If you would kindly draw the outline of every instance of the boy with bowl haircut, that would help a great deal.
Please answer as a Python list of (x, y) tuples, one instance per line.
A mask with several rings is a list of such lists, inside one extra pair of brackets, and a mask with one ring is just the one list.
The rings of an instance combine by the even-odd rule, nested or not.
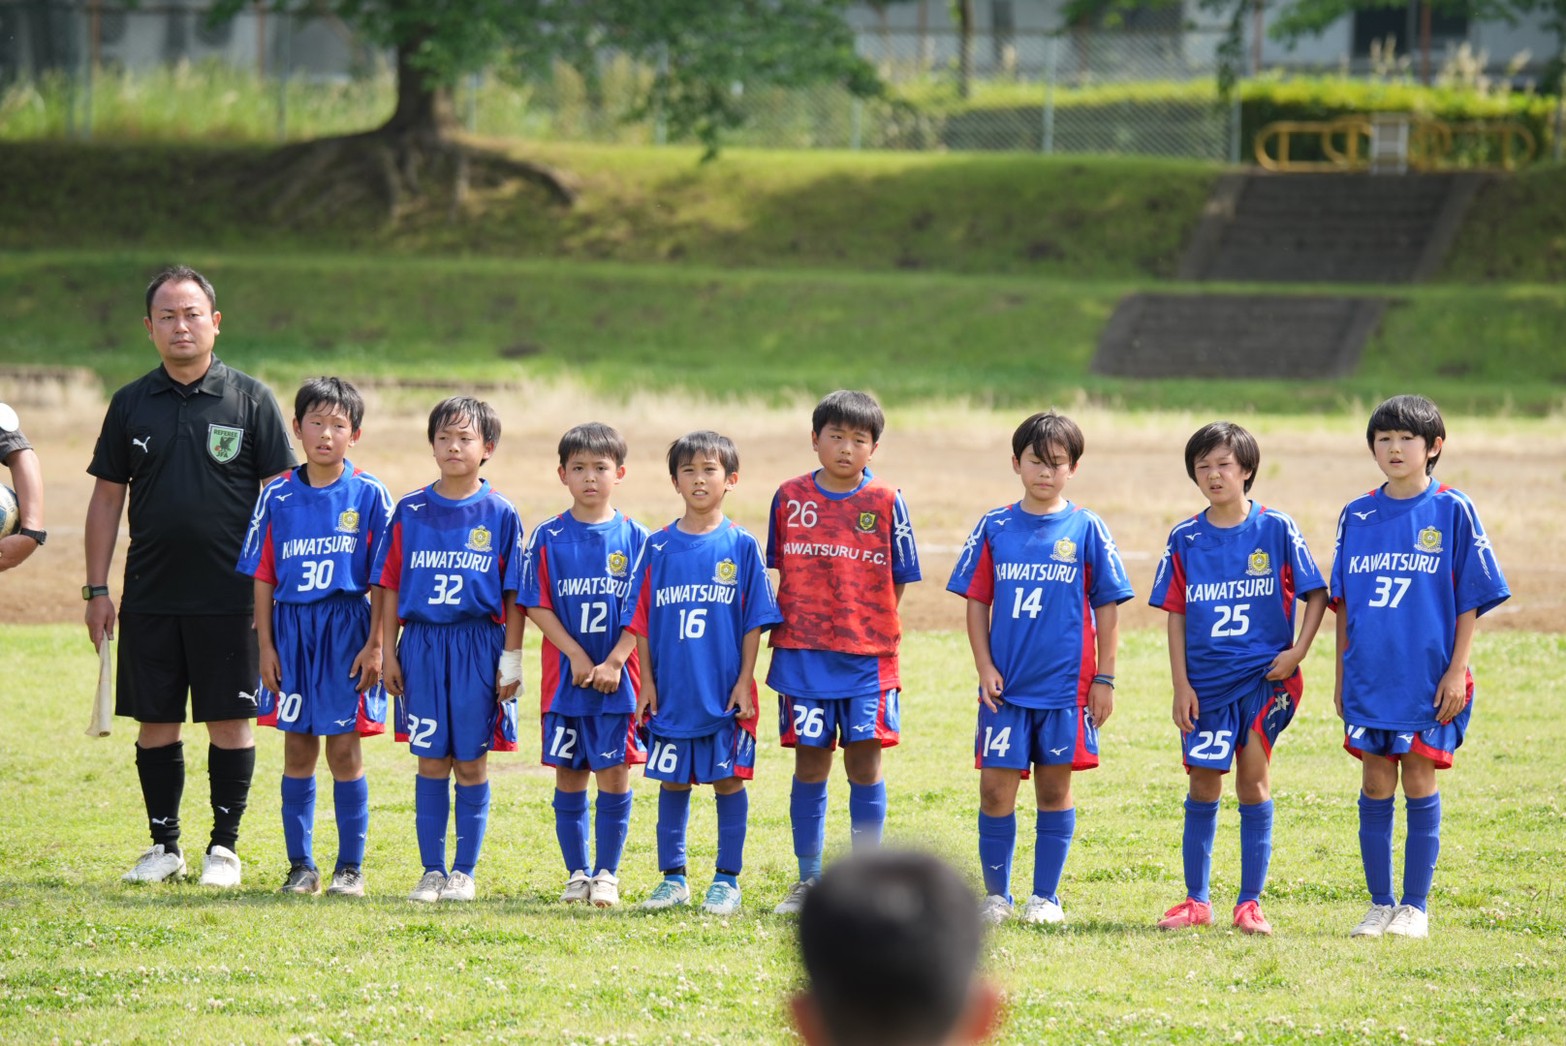
[[(394, 508), (391, 523), (377, 551), (374, 581), (389, 604), (384, 615), (384, 678), (387, 691), (396, 697), (397, 736), (418, 756), (414, 818), (424, 872), (408, 899), (418, 902), (474, 900), (474, 874), (489, 815), (488, 751), (516, 749), (516, 695), (521, 682), (521, 645), (526, 618), (513, 600), (519, 584), (523, 529), (515, 508), (480, 476), (481, 465), (492, 456), (500, 435), (500, 421), (490, 404), (462, 395), (439, 402), (429, 417), (428, 435), (440, 476), (431, 484), (404, 496)], [(455, 776), (456, 855), (448, 876), (446, 864), (446, 831), (453, 804), (447, 780)]]
[(778, 693), (781, 743), (795, 752), (790, 814), (799, 877), (774, 911), (797, 915), (806, 893), (820, 876), (830, 778), (836, 746), (843, 746), (843, 765), (850, 786), (849, 809), (852, 835), (856, 845), (879, 843), (887, 815), (881, 751), (900, 742), (899, 605), (904, 585), (922, 578), (908, 509), (899, 491), (876, 479), (868, 468), (886, 423), (877, 400), (860, 391), (838, 390), (823, 398), (813, 411), (811, 440), (821, 467), (781, 484), (769, 514), (767, 565), (778, 570), (778, 601), (784, 620), (769, 639), (773, 652), (766, 683)]
[[(1387, 482), (1347, 504), (1339, 519), (1331, 581), (1338, 658), (1335, 702), (1345, 727), (1344, 748), (1362, 762), (1359, 842), (1371, 906), (1351, 937), (1428, 936), (1427, 902), (1440, 845), (1441, 803), (1435, 773), (1451, 766), (1471, 715), (1474, 685), (1468, 662), (1477, 618), (1510, 597), (1509, 589), (1474, 506), (1465, 494), (1432, 478), (1447, 433), (1437, 405), (1422, 396), (1400, 395), (1382, 402), (1372, 414), (1366, 429), (1367, 444)], [(1395, 793), (1401, 780), (1408, 818), (1401, 900), (1392, 893), (1392, 852)]]
[(735, 915), (742, 904), (739, 885), (748, 815), (748, 797), (743, 784), (753, 776), (757, 721), (755, 671), (761, 632), (781, 621), (757, 539), (724, 515), (722, 501), (738, 480), (739, 457), (733, 442), (716, 432), (698, 430), (672, 443), (667, 456), (672, 484), (686, 505), (682, 518), (649, 536), (634, 570), (629, 629), (636, 637), (643, 676), (637, 711), (646, 725), (648, 753), (644, 775), (660, 782), (657, 847), (664, 878), (641, 906), (655, 910), (687, 903), (686, 832), (692, 783), (714, 785), (718, 838), (715, 876), (702, 903), (705, 913)]
[[(561, 901), (609, 907), (619, 903), (617, 872), (629, 826), (632, 798), (628, 766), (647, 761), (634, 721), (641, 674), (634, 635), (624, 629), (631, 564), (639, 559), (649, 531), (614, 508), (610, 497), (625, 475), (626, 442), (614, 428), (594, 421), (568, 429), (559, 442), (559, 478), (573, 496), (570, 509), (535, 528), (524, 556), (518, 602), (542, 633), (541, 761), (555, 768), (554, 806), (557, 835), (569, 878)], [(596, 861), (588, 860), (588, 776), (597, 778)]]
[(1052, 411), (1032, 415), (1014, 431), (1012, 467), (1022, 480), (1023, 498), (984, 515), (964, 545), (946, 588), (966, 599), (967, 631), (978, 675), (978, 724), (975, 737), (976, 766), (980, 769), (979, 855), (986, 892), (981, 914), (993, 924), (1013, 915), (1009, 884), (1016, 839), (1015, 803), (1019, 783), (1032, 770), (1037, 803), (1035, 867), (1032, 892), (1022, 916), (1029, 923), (1061, 923), (1066, 919), (1057, 894), (1076, 824), (1071, 774), (1098, 766), (1098, 731), (1113, 711), (1119, 604), (1134, 596), (1112, 536), (1097, 515), (1065, 499), (1065, 486), (1075, 474), (1085, 446), (1081, 429), (1070, 419)]
[(369, 811), (360, 737), (385, 732), (386, 695), (379, 684), (382, 662), (382, 604), (369, 596), (373, 548), (387, 527), (392, 508), (389, 492), (378, 479), (356, 468), (345, 456), (360, 438), (365, 403), (354, 385), (333, 376), (306, 380), (296, 394), (292, 429), (304, 452), (306, 463), (267, 485), (259, 496), (236, 569), (254, 579), (261, 690), (258, 696), (258, 722), (284, 731), (284, 767), (281, 785), (283, 831), (290, 867), (281, 893), (316, 894), (322, 889), (312, 850), (316, 796), (315, 771), (323, 737), (333, 778), (339, 854), (327, 893), (361, 897)]
[[(1186, 470), (1210, 507), (1172, 528), (1150, 592), (1150, 605), (1168, 612), (1167, 632), (1173, 689), (1172, 719), (1182, 735), (1183, 760), (1189, 778), (1182, 846), (1187, 898), (1166, 912), (1158, 925), (1163, 930), (1211, 924), (1210, 869), (1224, 775), (1234, 766), (1241, 827), (1241, 877), (1232, 924), (1243, 933), (1268, 935), (1272, 930), (1259, 905), (1272, 854), (1273, 806), (1270, 795), (1270, 757), (1277, 738), (1293, 718), (1304, 689), (1300, 667), (1320, 625), (1327, 601), (1326, 585), (1293, 519), (1248, 498), (1261, 458), (1254, 435), (1230, 422), (1213, 422), (1194, 433), (1185, 447)], [(1296, 638), (1294, 618), (1297, 599), (1307, 604)]]

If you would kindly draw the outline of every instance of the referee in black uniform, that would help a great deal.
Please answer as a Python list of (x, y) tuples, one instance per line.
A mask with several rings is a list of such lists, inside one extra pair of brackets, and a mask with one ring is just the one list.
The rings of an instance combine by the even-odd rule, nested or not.
[(210, 281), (187, 266), (159, 272), (146, 290), (146, 328), (163, 365), (117, 391), (110, 402), (88, 471), (97, 480), (86, 515), (86, 625), (95, 647), (115, 630), (115, 610), (107, 578), (128, 489), (130, 540), (120, 610), (116, 713), (139, 721), (136, 762), (153, 844), (123, 878), (146, 883), (182, 877), (188, 867), (180, 847), (179, 811), (185, 776), (181, 733), (188, 691), (192, 720), (206, 724), (213, 828), (202, 866), (203, 885), (238, 886), (242, 869), (234, 849), (254, 770), (253, 719), (259, 670), (256, 638), (252, 629), (253, 586), (234, 569), (260, 486), (295, 463), (276, 398), (261, 382), (227, 366), (212, 354), (221, 318)]

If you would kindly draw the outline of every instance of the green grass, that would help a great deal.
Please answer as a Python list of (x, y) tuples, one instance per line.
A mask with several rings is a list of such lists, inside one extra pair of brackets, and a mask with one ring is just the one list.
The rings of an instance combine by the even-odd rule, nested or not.
[[(549, 806), (552, 781), (536, 769), (536, 719), (524, 716), (524, 753), (493, 759), (494, 807), (474, 907), (416, 910), (401, 899), (419, 872), (412, 833), (412, 767), (407, 753), (383, 739), (366, 742), (372, 809), (366, 901), (283, 898), (272, 892), (285, 871), (275, 795), (281, 745), (270, 730), (260, 734), (257, 781), (242, 843), (247, 886), (223, 896), (188, 885), (132, 889), (117, 878), (145, 842), (126, 723), (106, 742), (82, 737), (95, 661), (78, 626), (9, 626), (0, 659), (8, 728), (0, 770), (0, 1024), (8, 1041), (182, 1038), (186, 1041), (492, 1038), (544, 1042), (789, 1042), (781, 999), (798, 981), (790, 924), (768, 913), (794, 873), (787, 827), (788, 762), (766, 721), (751, 807), (743, 915), (727, 921), (680, 913), (565, 911), (552, 902), (562, 883)], [(1563, 804), (1555, 747), (1555, 685), (1566, 644), (1561, 636), (1480, 631), (1474, 659), (1482, 691), (1468, 743), (1442, 782), (1446, 815), (1430, 942), (1352, 941), (1345, 935), (1366, 906), (1355, 838), (1356, 764), (1342, 753), (1330, 702), (1330, 643), (1318, 643), (1308, 665), (1307, 701), (1275, 758), (1276, 850), (1266, 906), (1277, 936), (1255, 941), (1224, 929), (1162, 936), (1151, 924), (1181, 893), (1179, 840), (1184, 783), (1169, 715), (1162, 635), (1135, 631), (1124, 637), (1117, 712), (1103, 730), (1104, 767), (1077, 778), (1079, 829), (1061, 892), (1072, 922), (1060, 932), (1007, 924), (990, 938), (985, 965), (1009, 998), (1004, 1043), (1106, 1041), (1557, 1042), (1566, 1016)], [(976, 882), (971, 680), (965, 641), (956, 633), (919, 633), (905, 643), (905, 744), (887, 756), (892, 840), (941, 853)], [(640, 780), (622, 883), (630, 903), (655, 885), (654, 791)], [(1214, 894), (1222, 909), (1237, 886), (1237, 817), (1227, 796), (1215, 853)], [(204, 744), (192, 743), (185, 815), (192, 845), (205, 825)], [(692, 868), (712, 860), (712, 802), (703, 791), (692, 806)], [(316, 853), (329, 862), (335, 849), (325, 777)], [(834, 780), (830, 848), (845, 844), (845, 798)], [(1024, 829), (1014, 884), (1025, 886), (1031, 867), (1031, 834)]]

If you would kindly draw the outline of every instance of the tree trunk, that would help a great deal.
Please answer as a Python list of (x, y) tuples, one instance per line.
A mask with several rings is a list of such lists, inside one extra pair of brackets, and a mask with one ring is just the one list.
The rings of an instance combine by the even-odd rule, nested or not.
[(972, 0), (958, 0), (955, 6), (959, 25), (958, 58), (958, 93), (960, 98), (965, 99), (970, 98), (973, 58), (973, 40), (975, 16)]
[(437, 83), (428, 73), (413, 63), (412, 57), (420, 46), (419, 40), (400, 43), (397, 52), (397, 99), (395, 111), (381, 130), (424, 140), (440, 140), (449, 137), (458, 127), (450, 85)]

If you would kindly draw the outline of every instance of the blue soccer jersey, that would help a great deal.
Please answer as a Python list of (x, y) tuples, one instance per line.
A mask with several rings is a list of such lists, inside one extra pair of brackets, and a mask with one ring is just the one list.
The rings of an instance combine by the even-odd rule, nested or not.
[(1424, 493), (1410, 499), (1393, 499), (1380, 488), (1349, 503), (1339, 519), (1331, 579), (1332, 607), (1346, 616), (1347, 648), (1343, 655), (1343, 716), (1350, 725), (1378, 729), (1421, 731), (1436, 726), (1436, 687), (1450, 665), (1458, 616), (1473, 609), (1482, 615), (1509, 598), (1510, 591), (1472, 503), (1463, 493), (1432, 481)]
[(761, 548), (754, 536), (727, 518), (716, 530), (700, 535), (686, 534), (674, 523), (648, 537), (641, 560), (633, 571), (631, 632), (648, 640), (652, 676), (657, 688), (659, 707), (649, 726), (657, 735), (676, 738), (707, 736), (735, 717), (737, 711), (727, 707), (741, 668), (743, 637), (753, 629), (768, 629), (782, 621), (765, 569)]
[(397, 591), (397, 612), (401, 621), (448, 625), (482, 617), (504, 624), (506, 606), (505, 593), (519, 589), (523, 528), (516, 509), (484, 480), (476, 493), (457, 502), (440, 496), (429, 486), (405, 495), (394, 508), (390, 525), (375, 555), (373, 583)]
[(303, 478), (304, 465), (269, 483), (260, 493), (237, 565), (237, 571), (274, 586), (274, 599), (281, 603), (309, 603), (340, 595), (362, 595), (369, 590), (373, 551), (386, 530), (392, 510), (390, 494), (380, 481), (345, 461), (342, 476), (326, 487), (313, 487)]
[(1004, 682), (1004, 701), (1025, 707), (1052, 709), (1084, 705), (1096, 667), (1096, 628), (1093, 607), (1125, 602), (1135, 595), (1107, 526), (1093, 513), (1069, 502), (1062, 511), (1043, 515), (1024, 512), (1018, 503), (996, 509), (983, 516), (965, 543), (947, 587), (949, 591), (991, 606), (990, 639), (992, 658)]
[[(585, 525), (566, 512), (536, 527), (523, 558), (517, 602), (523, 606), (551, 610), (596, 664), (603, 663), (619, 640), (626, 621), (621, 612), (630, 610), (631, 567), (639, 559), (649, 531), (618, 511), (610, 521)], [(573, 685), (569, 659), (545, 637), (542, 643), (542, 710), (572, 717), (633, 712), (640, 686), (639, 667), (634, 650), (624, 667), (618, 692), (609, 694)]]
[(1250, 693), (1278, 654), (1295, 643), (1294, 617), (1297, 599), (1327, 586), (1293, 519), (1253, 501), (1247, 519), (1237, 527), (1221, 528), (1209, 523), (1206, 511), (1173, 527), (1156, 572), (1148, 603), (1153, 607), (1185, 616), (1185, 651), (1187, 676), (1205, 711), (1223, 707)]

